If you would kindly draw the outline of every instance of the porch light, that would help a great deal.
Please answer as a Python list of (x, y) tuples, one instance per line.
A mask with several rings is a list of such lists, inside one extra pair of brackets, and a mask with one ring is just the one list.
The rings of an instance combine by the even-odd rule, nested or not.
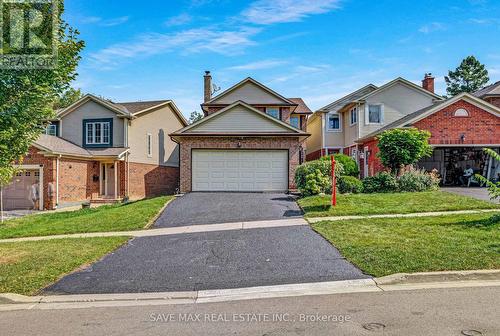
[(465, 134), (461, 134), (460, 137), (461, 144), (462, 143), (464, 143), (466, 135), (465, 137)]

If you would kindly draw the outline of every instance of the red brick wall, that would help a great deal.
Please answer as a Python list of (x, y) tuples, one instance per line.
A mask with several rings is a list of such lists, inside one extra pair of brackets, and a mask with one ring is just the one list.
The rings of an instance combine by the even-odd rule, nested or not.
[(496, 106), (500, 108), (500, 97), (492, 97), (484, 99), (491, 104)]
[(99, 162), (95, 161), (89, 161), (65, 158), (61, 158), (59, 164), (59, 203), (70, 202), (75, 202), (87, 200), (99, 197), (99, 180), (94, 181), (93, 176), (99, 176)]
[[(360, 171), (361, 177), (372, 176), (379, 172), (384, 171), (385, 169), (380, 160), (377, 156), (379, 152), (378, 144), (378, 140), (372, 140), (362, 144), (359, 149), (360, 153), (364, 153), (365, 147), (368, 147), (368, 153), (367, 157), (360, 159)], [(368, 170), (368, 175), (366, 175), (364, 170), (365, 166), (365, 160), (367, 160)]]
[[(415, 123), (414, 126), (421, 129), (430, 131), (432, 135), (429, 142), (432, 144), (500, 144), (500, 118), (493, 115), (476, 106), (465, 101), (461, 100)], [(469, 113), (469, 117), (455, 117), (454, 112), (460, 108), (465, 108)], [(459, 140), (462, 134), (466, 135), (464, 141)]]
[[(55, 163), (55, 158), (49, 158), (37, 153), (41, 150), (34, 147), (30, 147), (28, 154), (24, 158), (21, 164), (32, 165), (43, 165), (43, 191), (44, 209), (49, 210), (54, 209), (56, 204), (55, 191), (55, 178), (56, 174)], [(54, 193), (51, 195), (49, 195), (49, 184), (54, 184)]]
[(163, 195), (174, 194), (179, 185), (179, 168), (129, 162), (129, 175), (129, 197), (133, 199), (159, 196)]
[(318, 150), (311, 153), (308, 153), (306, 156), (306, 161), (311, 161), (316, 160), (320, 158), (324, 155), (324, 150), (320, 149), (322, 150)]
[[(191, 178), (192, 174), (191, 167), (191, 155), (192, 149), (285, 149), (289, 150), (289, 189), (295, 189), (294, 178), (295, 170), (299, 163), (299, 157), (300, 143), (298, 138), (211, 138), (191, 137), (181, 139), (180, 148), (180, 163), (181, 161), (180, 182), (181, 192), (187, 192), (191, 191)], [(237, 147), (239, 142), (242, 147)]]

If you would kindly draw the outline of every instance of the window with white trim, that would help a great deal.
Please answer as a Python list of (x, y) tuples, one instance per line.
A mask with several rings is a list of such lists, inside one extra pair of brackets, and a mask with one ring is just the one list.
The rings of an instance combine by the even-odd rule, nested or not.
[(355, 107), (350, 110), (350, 125), (353, 125), (357, 123), (357, 117), (358, 119), (357, 114), (358, 116), (357, 112), (357, 108)]
[(378, 124), (382, 123), (382, 117), (383, 119), (382, 112), (382, 105), (378, 104), (379, 105), (368, 105), (368, 123), (373, 124)]
[(148, 157), (152, 157), (153, 153), (152, 135), (152, 134), (147, 133), (147, 153)]
[(110, 122), (86, 122), (86, 144), (95, 145), (104, 145), (110, 143)]
[(53, 136), (57, 136), (57, 125), (52, 124), (48, 124), (45, 130), (45, 134)]
[(267, 114), (277, 119), (280, 119), (280, 111), (278, 107), (266, 107), (266, 114)]
[(335, 131), (340, 131), (341, 129), (341, 118), (339, 114), (335, 113), (330, 113), (332, 114), (328, 114), (328, 130)]

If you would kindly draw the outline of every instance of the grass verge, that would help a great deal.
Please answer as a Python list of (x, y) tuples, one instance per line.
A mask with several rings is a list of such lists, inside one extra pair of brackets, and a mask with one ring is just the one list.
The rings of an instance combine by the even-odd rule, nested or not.
[(108, 205), (90, 209), (86, 209), (70, 212), (57, 212), (45, 214), (33, 215), (7, 221), (0, 225), (0, 239), (37, 236), (80, 233), (122, 231), (140, 229), (145, 228), (149, 221), (157, 215), (167, 201), (171, 200), (174, 196), (165, 196), (124, 204)]
[(484, 214), (474, 214), (472, 215), (449, 215), (437, 217), (381, 219), (365, 219), (341, 221), (325, 221), (314, 224), (313, 228), (338, 248), (344, 256), (366, 273), (379, 277), (395, 273), (455, 270), (500, 269), (500, 215)]
[(390, 214), (441, 211), (467, 210), (474, 209), (489, 209), (500, 208), (499, 206), (489, 202), (483, 201), (468, 197), (440, 191), (432, 192), (408, 193), (355, 194), (338, 195), (337, 207), (331, 207), (331, 195), (319, 196), (313, 196), (300, 199), (298, 202), (305, 212), (305, 216), (310, 218), (317, 217), (355, 215)]
[(34, 295), (41, 289), (56, 281), (64, 275), (78, 268), (83, 265), (91, 263), (99, 259), (104, 255), (112, 251), (127, 241), (127, 237), (112, 237), (108, 238), (59, 239), (43, 241), (8, 243), (0, 244), (0, 293), (14, 293), (28, 295)]

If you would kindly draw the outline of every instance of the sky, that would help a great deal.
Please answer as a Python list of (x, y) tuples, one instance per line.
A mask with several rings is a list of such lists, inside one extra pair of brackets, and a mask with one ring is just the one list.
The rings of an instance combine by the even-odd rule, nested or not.
[(65, 0), (65, 21), (79, 30), (86, 45), (78, 71), (79, 75), (73, 86), (94, 94), (119, 102), (165, 99), (172, 99), (187, 117), (194, 109), (199, 111), (203, 96), (203, 75), (205, 70), (211, 70), (215, 84), (223, 90), (250, 76), (286, 97), (301, 97), (315, 110), (369, 83), (380, 85), (400, 76), (419, 84), (427, 71), (436, 76), (436, 93), (445, 94), (444, 77), (449, 70), (456, 68), (466, 56), (473, 55), (486, 65), (492, 82), (500, 81), (500, 0), (421, 0), (415, 1), (397, 0), (261, 0), (247, 1), (215, 0), (139, 1)]

